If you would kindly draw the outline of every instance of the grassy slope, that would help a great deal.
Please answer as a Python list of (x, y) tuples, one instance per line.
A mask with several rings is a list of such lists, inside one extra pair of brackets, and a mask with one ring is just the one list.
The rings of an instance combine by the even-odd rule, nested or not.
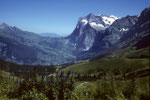
[(69, 66), (65, 68), (65, 71), (72, 70), (72, 71), (76, 71), (82, 74), (93, 74), (91, 73), (95, 74), (98, 73), (102, 70), (106, 71), (106, 70), (111, 72), (115, 70), (120, 70), (118, 71), (124, 72), (128, 69), (130, 69), (130, 71), (136, 70), (139, 69), (148, 68), (149, 66), (149, 59), (131, 59), (123, 58), (121, 59), (112, 59), (98, 60), (87, 62), (80, 63)]
[(150, 57), (150, 47), (143, 48), (141, 49), (137, 49), (137, 50), (134, 48), (132, 48), (128, 47), (130, 48), (121, 49), (117, 50), (108, 56), (108, 57), (112, 58), (110, 57), (118, 57), (121, 58), (119, 57), (132, 58), (146, 58)]

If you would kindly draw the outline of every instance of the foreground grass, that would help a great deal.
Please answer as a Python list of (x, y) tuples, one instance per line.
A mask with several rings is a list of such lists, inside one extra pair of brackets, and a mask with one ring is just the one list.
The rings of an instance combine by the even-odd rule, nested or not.
[[(9, 80), (5, 77), (10, 73), (2, 71), (0, 71), (0, 72), (0, 100), (18, 100), (16, 99), (11, 99), (7, 97), (7, 95), (8, 93), (16, 88), (16, 84), (13, 82), (11, 81), (13, 80)], [(6, 75), (6, 76), (5, 76), (5, 75)]]
[[(22, 82), (19, 84), (17, 84), (11, 80), (8, 80), (7, 76), (11, 73), (8, 72), (0, 71), (0, 100), (148, 100), (150, 99), (149, 76), (149, 68), (148, 70), (149, 64), (149, 60), (147, 59), (107, 59), (105, 60), (98, 60), (94, 61), (75, 64), (65, 68), (66, 69), (63, 70), (68, 71), (66, 76), (64, 72), (56, 73), (54, 77), (54, 78), (47, 82), (44, 82), (47, 80), (39, 80), (38, 75), (34, 75), (30, 81), (26, 80)], [(92, 74), (96, 74), (102, 71), (107, 71), (108, 74), (105, 75), (98, 79), (93, 81), (88, 80), (77, 81), (70, 76), (74, 74), (70, 71), (69, 70), (75, 71), (85, 75)], [(117, 79), (116, 77), (118, 76), (122, 77), (122, 73), (126, 73), (126, 78)], [(114, 75), (116, 71), (121, 73)], [(136, 77), (139, 76), (141, 77)]]
[[(0, 78), (4, 80), (1, 80), (0, 87), (1, 91), (0, 92), (0, 100), (149, 100), (150, 98), (149, 89), (149, 76), (145, 77), (138, 78), (125, 80), (115, 80), (113, 76), (105, 76), (108, 78), (104, 78), (94, 81), (90, 82), (86, 81), (70, 83), (71, 81), (66, 82), (62, 81), (62, 78), (59, 78), (54, 84), (38, 81), (24, 82), (19, 85), (16, 84), (8, 80), (6, 80), (2, 78)], [(70, 89), (71, 87), (69, 86), (73, 86), (72, 89)], [(73, 85), (68, 85), (71, 84)]]
[(117, 80), (117, 81), (112, 79), (106, 80), (98, 80), (94, 82), (84, 82), (79, 85), (74, 91), (79, 98), (79, 100), (149, 100), (150, 98), (149, 89), (149, 77), (144, 77), (146, 78), (138, 78), (135, 82), (131, 80)]

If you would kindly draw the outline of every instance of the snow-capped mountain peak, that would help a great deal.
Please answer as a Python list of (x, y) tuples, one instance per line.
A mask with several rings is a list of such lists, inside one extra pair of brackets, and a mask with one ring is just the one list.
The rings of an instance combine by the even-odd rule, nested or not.
[(119, 19), (119, 17), (112, 15), (108, 16), (115, 19)]
[(92, 46), (94, 42), (94, 40), (97, 35), (97, 33), (101, 33), (101, 31), (102, 31), (109, 27), (114, 21), (118, 19), (118, 17), (111, 15), (109, 16), (101, 14), (102, 15), (95, 15), (91, 13), (89, 14), (88, 15), (84, 17), (80, 17), (77, 25), (75, 29), (71, 35), (69, 36), (68, 37), (71, 42), (77, 47), (78, 51), (88, 51)]
[(106, 15), (101, 14), (98, 16), (102, 17), (103, 22), (107, 25), (105, 26), (110, 26), (115, 20), (119, 19), (119, 18), (113, 15), (108, 16)]
[(86, 25), (88, 24), (93, 28), (98, 31), (103, 30), (109, 27), (115, 20), (119, 19), (119, 18), (113, 15), (108, 16), (103, 14), (99, 14), (98, 16), (93, 15), (95, 14), (89, 13), (91, 14), (86, 15), (88, 16), (82, 17), (79, 19), (79, 21), (78, 25), (79, 23), (82, 28), (82, 30), (85, 26)]

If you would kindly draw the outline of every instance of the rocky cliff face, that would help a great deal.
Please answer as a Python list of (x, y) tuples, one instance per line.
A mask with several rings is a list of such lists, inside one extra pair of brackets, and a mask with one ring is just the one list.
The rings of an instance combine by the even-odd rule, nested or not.
[[(125, 34), (124, 34), (118, 43), (118, 46), (119, 48), (124, 47), (130, 45), (135, 45), (139, 46), (138, 47), (142, 46), (140, 47), (144, 46), (142, 47), (146, 46), (145, 47), (150, 45), (149, 42), (150, 44), (150, 36), (149, 38), (150, 32), (150, 8), (145, 8), (147, 9), (144, 9), (140, 15), (136, 24)], [(140, 44), (142, 45), (138, 45), (136, 44)]]
[[(94, 43), (91, 49), (91, 52), (94, 51), (92, 52), (99, 51), (97, 52), (108, 49), (115, 44), (121, 39), (123, 35), (127, 33), (135, 24), (137, 22), (138, 18), (137, 16), (128, 16), (117, 20), (109, 27), (103, 32), (103, 36), (99, 37), (101, 36), (99, 36), (96, 38)], [(101, 32), (98, 34), (102, 34)]]
[(99, 33), (100, 32), (104, 31), (107, 28), (116, 20), (118, 19), (118, 17), (111, 15), (112, 16), (100, 15), (96, 16), (92, 14), (90, 14), (85, 17), (83, 17), (79, 18), (78, 24), (77, 25), (75, 29), (71, 35), (67, 37), (68, 40), (76, 46), (77, 52), (87, 51), (92, 47), (95, 40), (95, 39)]
[[(147, 9), (144, 9), (138, 18), (137, 20), (137, 17), (134, 17), (135, 24), (128, 24), (130, 25), (134, 25), (132, 26), (127, 30), (129, 31), (124, 32), (121, 36), (119, 40), (108, 49), (107, 51), (103, 52), (103, 54), (99, 54), (98, 57), (96, 54), (97, 58), (110, 57), (125, 57), (127, 56), (132, 57), (130, 56), (137, 57), (149, 57), (150, 38), (150, 8), (145, 8)], [(114, 23), (115, 25), (115, 21), (112, 25), (112, 27)], [(99, 42), (98, 46), (100, 44)], [(132, 22), (134, 23), (133, 20)], [(137, 54), (135, 53), (138, 52)], [(149, 54), (144, 54), (147, 53)], [(126, 23), (125, 25), (127, 25)], [(99, 49), (98, 51), (100, 51)], [(142, 54), (139, 54), (140, 53)]]

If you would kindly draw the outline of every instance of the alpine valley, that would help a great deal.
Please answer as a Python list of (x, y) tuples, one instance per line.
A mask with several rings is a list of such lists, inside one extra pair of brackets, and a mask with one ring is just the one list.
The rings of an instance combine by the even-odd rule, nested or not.
[(95, 15), (91, 13), (84, 17), (80, 17), (76, 26), (72, 33), (66, 37), (49, 37), (43, 36), (30, 32), (24, 31), (14, 26), (14, 27), (8, 25), (4, 23), (0, 25), (0, 59), (8, 61), (19, 64), (31, 64), (35, 65), (39, 64), (44, 65), (58, 65), (68, 63), (72, 63), (78, 61), (84, 60), (110, 58), (117, 57), (122, 58), (126, 57), (131, 58), (145, 57), (149, 57), (150, 24), (150, 8), (145, 8), (140, 15), (136, 16), (128, 16), (120, 18), (113, 15), (108, 16), (103, 14)]

